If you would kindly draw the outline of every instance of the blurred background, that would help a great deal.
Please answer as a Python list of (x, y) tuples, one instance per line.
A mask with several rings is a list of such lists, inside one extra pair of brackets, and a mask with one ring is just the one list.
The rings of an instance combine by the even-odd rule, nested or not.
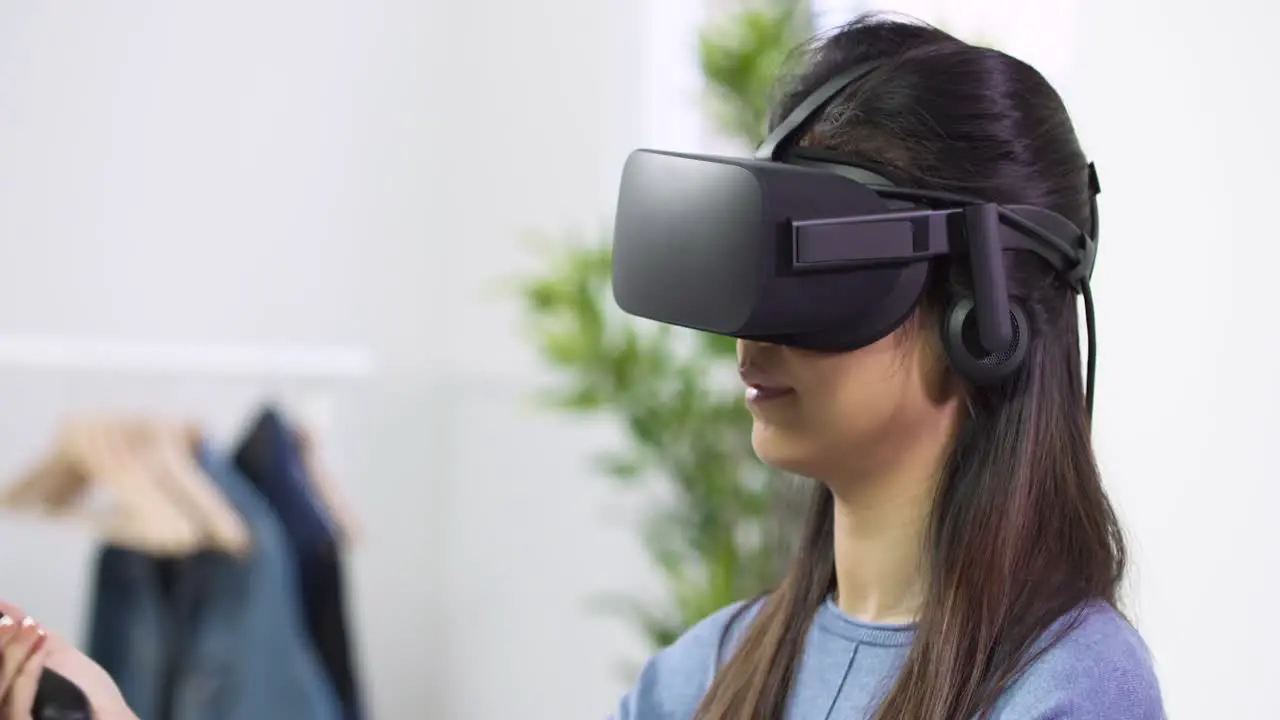
[[(1095, 438), (1104, 474), (1132, 538), (1135, 558), (1127, 607), (1154, 651), (1171, 718), (1277, 719), (1270, 683), (1280, 676), (1280, 633), (1269, 614), (1280, 577), (1277, 417), (1279, 345), (1270, 290), (1279, 257), (1267, 211), (1279, 147), (1267, 109), (1276, 7), (1257, 0), (1222, 0), (1210, 8), (1151, 0), (815, 0), (799, 8), (737, 0), (542, 0), (453, 3), (404, 0), (54, 3), (0, 0), (0, 483), (13, 482), (0, 528), (0, 594), (75, 640), (93, 635), (100, 546), (127, 531), (64, 515), (81, 501), (40, 495), (50, 473), (79, 474), (90, 507), (127, 509), (132, 524), (147, 529), (155, 503), (128, 498), (135, 478), (88, 449), (91, 426), (188, 421), (248, 475), (285, 472), (247, 451), (276, 422), (293, 432), (277, 452), (302, 454), (331, 531), (322, 560), (345, 600), (344, 667), (366, 718), (601, 718), (611, 711), (647, 654), (694, 618), (752, 588), (777, 565), (780, 550), (730, 548), (738, 575), (719, 574), (713, 553), (744, 526), (765, 528), (767, 511), (750, 489), (712, 487), (698, 478), (760, 473), (740, 446), (716, 449), (709, 438), (741, 432), (743, 416), (698, 377), (727, 363), (721, 344), (677, 350), (608, 310), (603, 259), (622, 160), (633, 147), (737, 152), (748, 146), (780, 48), (871, 8), (901, 11), (1031, 61), (1061, 90), (1102, 179), (1102, 254), (1095, 280), (1101, 342)], [(644, 450), (679, 440), (691, 460), (663, 476)], [(694, 525), (691, 509), (735, 509)]]

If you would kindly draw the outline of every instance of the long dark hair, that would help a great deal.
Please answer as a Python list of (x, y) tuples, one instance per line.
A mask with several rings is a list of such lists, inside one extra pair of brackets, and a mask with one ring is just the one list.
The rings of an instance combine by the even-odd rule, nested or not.
[[(1033, 338), (1023, 368), (998, 386), (971, 389), (970, 414), (958, 434), (936, 493), (926, 541), (927, 585), (914, 640), (904, 667), (879, 708), (880, 720), (966, 720), (987, 717), (996, 699), (1039, 654), (1072, 626), (1073, 613), (1091, 600), (1113, 604), (1126, 565), (1123, 538), (1095, 465), (1085, 404), (1075, 295), (1046, 263), (1027, 253), (1008, 253), (1009, 290), (1027, 309)], [(970, 45), (925, 24), (866, 14), (815, 42), (802, 71), (778, 104), (775, 118), (784, 117), (805, 97), (842, 70), (876, 61), (878, 68), (834, 100), (800, 142), (847, 156), (903, 185), (962, 193), (1005, 203), (1048, 207), (1087, 229), (1091, 215), (1087, 163), (1060, 97), (1034, 68), (999, 51)], [(699, 720), (776, 720), (782, 717), (812, 617), (835, 588), (832, 492), (818, 485), (796, 559), (778, 588), (768, 594), (711, 685), (696, 715)], [(917, 319), (927, 324), (950, 299), (969, 289), (965, 271), (939, 263)]]

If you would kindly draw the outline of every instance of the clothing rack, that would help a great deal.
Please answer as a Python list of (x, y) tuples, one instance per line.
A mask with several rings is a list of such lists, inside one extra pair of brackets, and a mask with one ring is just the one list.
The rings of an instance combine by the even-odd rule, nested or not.
[[(158, 434), (153, 444), (191, 450), (190, 465), (149, 449), (143, 460), (164, 465), (165, 492), (129, 493), (147, 480), (98, 485), (88, 476), (81, 496), (63, 503), (56, 475), (19, 476), (17, 484), (34, 483), (21, 507), (52, 520), (65, 515), (93, 519), (99, 510), (127, 507), (126, 523), (103, 525), (105, 542), (91, 573), (89, 626), (81, 631), (86, 649), (120, 683), (138, 716), (163, 720), (198, 701), (223, 707), (220, 717), (361, 718), (357, 669), (348, 633), (343, 560), (332, 540), (351, 541), (351, 514), (309, 455), (278, 439), (305, 425), (311, 449), (322, 444), (342, 398), (359, 396), (361, 382), (376, 372), (371, 351), (360, 346), (231, 344), (0, 334), (0, 375), (13, 381), (9, 413), (23, 413), (4, 442), (11, 446), (40, 441), (45, 420), (58, 422), (65, 406), (128, 406), (127, 419), (146, 422), (149, 403), (199, 416), (173, 419), (176, 428), (193, 419), (200, 429), (244, 421), (242, 402), (252, 402), (254, 420), (236, 442), (193, 445), (185, 435)], [(220, 668), (217, 702), (206, 696), (205, 684), (170, 675), (169, 667), (136, 661), (159, 648), (183, 653), (173, 668)], [(65, 545), (55, 533), (39, 543), (41, 558), (60, 568), (79, 561), (82, 552), (71, 535)], [(54, 626), (77, 629), (83, 608), (64, 604), (61, 621), (54, 601), (45, 602), (40, 617)], [(4, 546), (28, 547), (39, 526), (3, 523)], [(3, 556), (5, 577), (17, 577), (32, 564), (20, 551)], [(197, 553), (188, 524), (229, 554)], [(55, 600), (83, 591), (68, 580), (45, 588), (43, 594)], [(235, 642), (210, 644), (197, 641), (215, 632), (236, 638)], [(156, 588), (171, 581), (186, 583), (172, 596)], [(156, 427), (170, 425), (164, 409), (157, 409)], [(242, 535), (254, 552), (240, 556)], [(213, 428), (211, 436), (230, 438), (232, 433)], [(109, 409), (105, 418), (88, 424), (111, 425)], [(158, 530), (146, 531), (150, 511)], [(129, 694), (139, 686), (157, 691)], [(105, 438), (111, 430), (89, 430)], [(17, 468), (41, 467), (37, 460)]]

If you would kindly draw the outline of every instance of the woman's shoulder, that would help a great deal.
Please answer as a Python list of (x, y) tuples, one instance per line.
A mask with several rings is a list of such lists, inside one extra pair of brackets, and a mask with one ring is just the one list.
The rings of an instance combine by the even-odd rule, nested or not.
[(1034, 660), (1003, 697), (995, 715), (996, 719), (1114, 717), (1129, 720), (1165, 720), (1163, 705), (1151, 654), (1137, 629), (1112, 605), (1102, 602), (1091, 602), (1075, 610), (1047, 632), (1044, 641), (1053, 641)]
[(645, 665), (635, 686), (624, 698), (613, 720), (647, 720), (672, 717), (691, 717), (711, 683), (717, 669), (759, 609), (760, 600), (734, 603), (711, 614), (691, 627), (673, 643), (653, 656)]

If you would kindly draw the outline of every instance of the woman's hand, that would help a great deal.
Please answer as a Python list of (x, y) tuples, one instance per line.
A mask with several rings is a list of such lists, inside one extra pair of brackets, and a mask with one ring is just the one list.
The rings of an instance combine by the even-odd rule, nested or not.
[(5, 720), (31, 720), (33, 706), (40, 677), (49, 654), (47, 636), (32, 622), (15, 622), (10, 615), (0, 618), (0, 716)]
[(42, 628), (20, 608), (0, 601), (0, 612), (14, 623), (0, 628), (0, 715), (1, 720), (32, 720), (31, 711), (40, 674), (45, 667), (53, 670), (77, 685), (89, 699), (95, 720), (137, 720), (136, 716), (128, 707), (115, 683), (103, 669), (74, 646), (52, 632)]

